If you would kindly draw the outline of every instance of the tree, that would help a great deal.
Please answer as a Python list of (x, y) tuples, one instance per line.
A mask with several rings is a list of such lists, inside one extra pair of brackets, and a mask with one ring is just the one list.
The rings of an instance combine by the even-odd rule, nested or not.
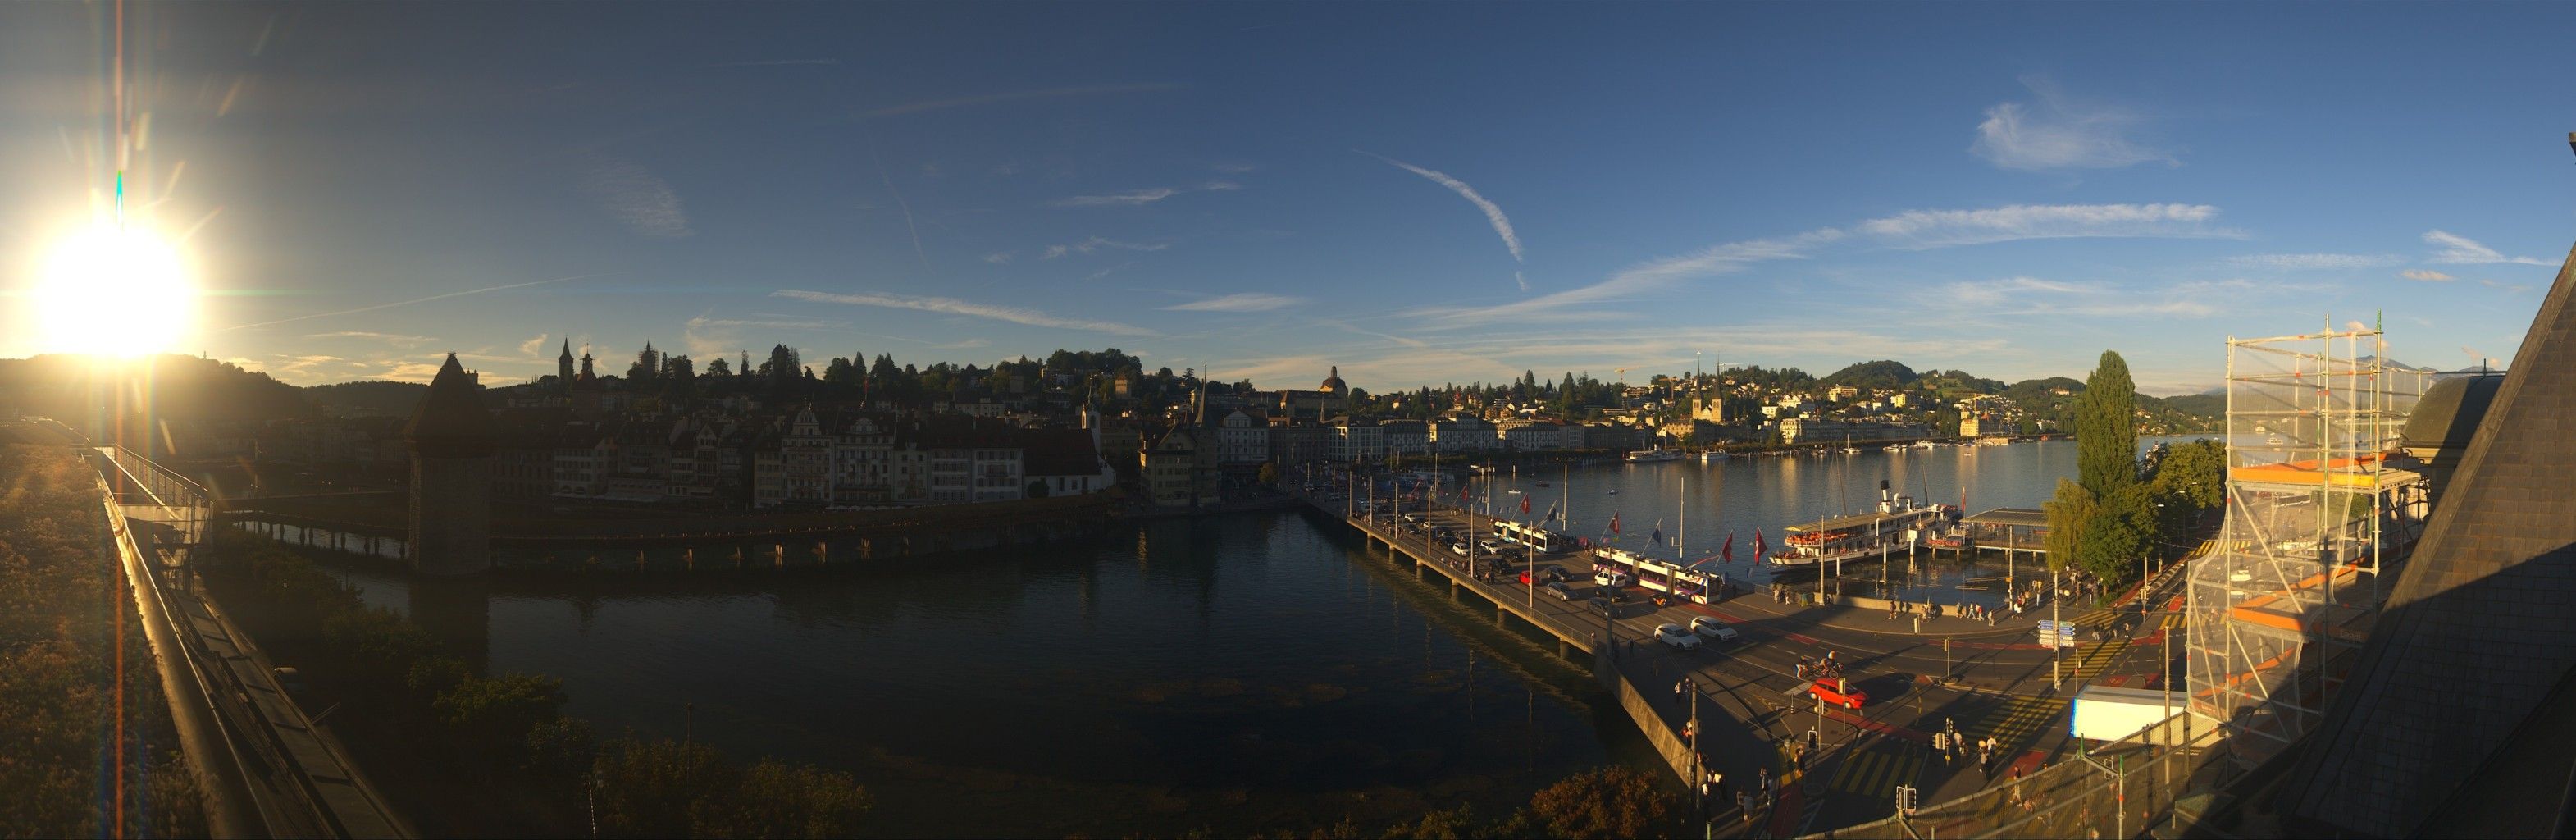
[(861, 375), (859, 369), (849, 358), (835, 357), (826, 366), (822, 376), (824, 382), (837, 386), (851, 386), (856, 384)]
[(490, 678), (469, 678), (437, 697), (434, 706), (440, 720), (448, 725), (461, 745), (477, 751), (497, 765), (508, 766), (524, 764), (531, 733), (538, 725), (559, 718), (564, 698), (559, 680), (551, 677), (513, 674)]
[(1050, 492), (1047, 483), (1041, 479), (1031, 479), (1024, 488), (1024, 494), (1027, 498), (1036, 499), (1048, 498)]
[(1534, 820), (1548, 835), (1579, 838), (1663, 836), (1671, 833), (1683, 809), (1679, 799), (1647, 774), (1619, 764), (1579, 773), (1535, 793), (1529, 806)]
[(2062, 571), (2079, 557), (2086, 530), (2095, 520), (2101, 506), (2097, 497), (2079, 483), (2061, 478), (2051, 500), (2043, 504), (2048, 529), (2044, 543), (2048, 566), (2053, 571)]
[(2079, 482), (2097, 498), (2107, 499), (2137, 481), (2135, 415), (2137, 400), (2133, 382), (2124, 361), (2117, 352), (2105, 350), (2076, 402), (2075, 417), (2079, 449)]
[(706, 375), (712, 377), (730, 377), (733, 373), (727, 360), (718, 357), (710, 362), (706, 371)]
[(1265, 486), (1275, 486), (1279, 477), (1279, 470), (1276, 462), (1265, 462), (1260, 467), (1256, 479)]

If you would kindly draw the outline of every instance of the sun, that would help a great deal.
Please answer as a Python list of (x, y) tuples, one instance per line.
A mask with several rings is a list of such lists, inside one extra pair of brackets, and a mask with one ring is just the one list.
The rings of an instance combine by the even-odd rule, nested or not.
[(63, 240), (42, 269), (31, 292), (27, 313), (40, 352), (77, 353), (109, 356), (136, 356), (170, 350), (193, 337), (199, 296), (178, 250), (158, 237), (139, 230), (96, 227)]

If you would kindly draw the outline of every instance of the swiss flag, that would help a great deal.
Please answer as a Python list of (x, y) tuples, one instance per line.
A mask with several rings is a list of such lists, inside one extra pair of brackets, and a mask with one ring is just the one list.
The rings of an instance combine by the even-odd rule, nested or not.
[(1767, 543), (1762, 534), (1761, 530), (1757, 528), (1754, 547), (1753, 561), (1758, 563), (1762, 561), (1767, 553)]
[(1620, 532), (1620, 524), (1619, 515), (1615, 512), (1608, 525), (1608, 529), (1611, 533), (1616, 534)]
[(1519, 511), (1521, 515), (1525, 516), (1530, 513), (1531, 507), (1530, 499), (1525, 495), (1519, 506)]
[(1733, 536), (1731, 532), (1722, 545), (1721, 553), (1722, 563), (1732, 563), (1732, 542)]

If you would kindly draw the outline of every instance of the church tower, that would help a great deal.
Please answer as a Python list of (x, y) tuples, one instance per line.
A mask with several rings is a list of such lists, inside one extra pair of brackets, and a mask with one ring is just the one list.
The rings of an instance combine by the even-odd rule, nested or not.
[(497, 441), (497, 425), (484, 409), (473, 374), (463, 370), (453, 352), (446, 358), (403, 433), (410, 454), (409, 557), (413, 570), (424, 575), (447, 576), (483, 573), (490, 568), (490, 529), (493, 456)]
[(564, 343), (562, 351), (558, 358), (558, 386), (569, 393), (574, 381), (575, 371), (574, 364), (575, 360), (570, 351), (568, 337)]

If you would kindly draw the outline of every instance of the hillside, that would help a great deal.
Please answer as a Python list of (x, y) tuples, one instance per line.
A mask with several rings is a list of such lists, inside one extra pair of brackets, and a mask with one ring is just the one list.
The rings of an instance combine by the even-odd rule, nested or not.
[(429, 389), (426, 384), (385, 381), (360, 381), (306, 387), (303, 391), (323, 413), (341, 417), (392, 416), (408, 417)]
[(107, 414), (146, 415), (165, 420), (257, 420), (313, 415), (316, 409), (299, 389), (225, 362), (192, 356), (164, 355), (135, 360), (95, 360), (86, 356), (46, 355), (23, 359), (0, 359), (0, 414), (11, 410), (69, 420)]

